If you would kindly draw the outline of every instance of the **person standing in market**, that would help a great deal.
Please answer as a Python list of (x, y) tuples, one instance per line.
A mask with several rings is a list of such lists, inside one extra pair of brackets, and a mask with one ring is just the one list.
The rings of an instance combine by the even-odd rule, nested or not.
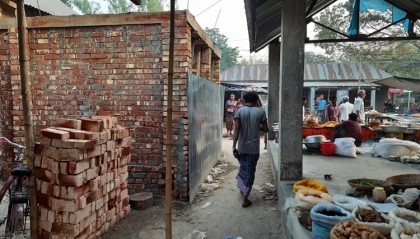
[(237, 108), (237, 110), (244, 106), (244, 103), (242, 98), (239, 98), (237, 102), (236, 110)]
[(307, 99), (304, 95), (303, 98), (303, 120), (304, 122), (307, 116), (306, 114), (305, 116), (305, 111), (306, 113), (305, 109), (305, 105), (306, 105), (308, 100)]
[(323, 94), (320, 94), (318, 98), (317, 97), (315, 104), (316, 102), (316, 108), (318, 117), (320, 122), (325, 122), (325, 111), (327, 103), (325, 99)]
[(343, 98), (343, 103), (338, 106), (339, 107), (340, 115), (340, 122), (343, 122), (348, 120), (348, 115), (353, 112), (354, 105), (349, 102), (349, 98), (350, 97), (346, 96), (344, 97)]
[[(268, 132), (267, 118), (265, 112), (258, 105), (258, 95), (249, 91), (244, 97), (245, 102), (245, 106), (237, 111), (235, 117), (235, 128), (233, 140), (233, 154), (239, 160), (240, 168), (237, 177), (237, 185), (243, 197), (242, 207), (249, 207), (252, 203), (248, 198), (250, 194), (255, 178), (256, 167), (260, 153), (260, 131)], [(238, 148), (235, 147), (238, 143)]]
[(326, 116), (325, 117), (327, 122), (330, 121), (334, 121), (339, 122), (339, 119), (340, 111), (336, 103), (337, 99), (337, 97), (335, 96), (331, 96), (330, 99), (330, 101), (326, 107), (326, 111), (325, 112)]
[(230, 136), (234, 135), (232, 133), (234, 125), (234, 118), (237, 106), (237, 102), (235, 99), (235, 95), (231, 93), (230, 98), (226, 103), (225, 105), (226, 115), (226, 123), (227, 135), (225, 136)]
[(417, 108), (417, 104), (413, 103), (412, 103), (409, 110), (407, 111), (407, 115), (418, 114), (420, 114), (420, 111), (418, 107)]
[(355, 99), (353, 111), (357, 116), (358, 118), (358, 122), (363, 124), (365, 120), (364, 102), (364, 98), (366, 97), (366, 93), (365, 90), (359, 90), (357, 93), (358, 97)]

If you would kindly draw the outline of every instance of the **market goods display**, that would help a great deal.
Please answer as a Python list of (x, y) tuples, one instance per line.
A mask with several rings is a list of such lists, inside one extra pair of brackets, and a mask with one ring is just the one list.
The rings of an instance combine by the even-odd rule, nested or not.
[(390, 183), (396, 190), (402, 189), (403, 190), (410, 188), (415, 188), (420, 189), (420, 174), (405, 174), (401, 175), (398, 175), (387, 178), (386, 181)]
[(358, 191), (362, 191), (370, 193), (373, 191), (374, 187), (382, 187), (386, 190), (387, 190), (391, 187), (391, 183), (388, 182), (383, 180), (373, 179), (362, 178), (360, 179), (352, 179), (348, 180), (348, 184), (352, 187), (358, 190)]
[(342, 222), (353, 221), (354, 219), (351, 213), (347, 211), (342, 208), (330, 203), (323, 202), (313, 207), (310, 214), (312, 221), (312, 238), (321, 239), (329, 239), (331, 230), (337, 223)]
[(334, 204), (335, 204), (341, 207), (350, 212), (351, 212), (356, 208), (359, 206), (365, 206), (369, 205), (365, 202), (353, 197), (337, 194), (332, 197)]
[(381, 233), (374, 229), (367, 226), (352, 222), (343, 222), (333, 226), (335, 227), (331, 230), (330, 237), (332, 239), (382, 239), (386, 239)]
[(384, 235), (386, 235), (390, 234), (395, 224), (394, 220), (386, 215), (374, 209), (373, 207), (369, 206), (361, 206), (356, 208), (353, 212), (353, 216), (354, 216), (356, 222), (361, 224), (372, 228), (377, 230), (379, 232)]
[(296, 208), (308, 210), (312, 209), (314, 206), (324, 201), (332, 202), (332, 199), (330, 195), (326, 193), (319, 191), (311, 189), (300, 189), (295, 195), (295, 204)]
[(420, 114), (418, 113), (414, 114), (412, 114), (409, 116), (416, 117), (420, 117)]
[(368, 127), (369, 127), (375, 130), (381, 128), (381, 122), (378, 120), (376, 120), (368, 123)]
[(339, 123), (335, 121), (329, 121), (325, 123), (320, 126), (327, 127), (334, 127)]
[(303, 127), (313, 128), (317, 128), (320, 127), (320, 126), (317, 121), (313, 118), (311, 118), (307, 120), (303, 123)]
[(315, 180), (309, 179), (305, 179), (297, 182), (293, 185), (293, 190), (295, 193), (302, 189), (311, 189), (321, 191), (327, 193), (328, 193), (328, 191), (326, 185), (321, 182)]
[(418, 227), (413, 226), (412, 224), (408, 224), (398, 223), (392, 231), (391, 234), (391, 239), (420, 239), (420, 228)]
[(397, 223), (408, 224), (410, 224), (416, 228), (420, 230), (420, 213), (410, 210), (403, 208), (394, 208), (394, 209), (390, 211), (389, 216), (391, 218)]

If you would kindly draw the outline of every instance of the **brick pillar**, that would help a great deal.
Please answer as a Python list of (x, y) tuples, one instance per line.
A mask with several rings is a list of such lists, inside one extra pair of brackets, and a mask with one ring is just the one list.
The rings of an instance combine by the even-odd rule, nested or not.
[(217, 84), (220, 84), (220, 59), (214, 58), (213, 59), (213, 64), (212, 73), (212, 77), (211, 81)]
[(201, 72), (200, 76), (203, 78), (211, 80), (211, 63), (212, 59), (211, 54), (212, 56), (212, 52), (211, 48), (207, 47), (202, 47), (201, 60)]
[(42, 136), (40, 142), (35, 149), (35, 173), (37, 184), (37, 195), (39, 206), (39, 230), (41, 238), (97, 238), (104, 233), (119, 220), (128, 215), (130, 209), (128, 194), (128, 173), (127, 166), (131, 156), (131, 138), (127, 129), (117, 125), (116, 118), (96, 116), (91, 119), (73, 120), (58, 120), (56, 125), (62, 127), (51, 127), (41, 131)]

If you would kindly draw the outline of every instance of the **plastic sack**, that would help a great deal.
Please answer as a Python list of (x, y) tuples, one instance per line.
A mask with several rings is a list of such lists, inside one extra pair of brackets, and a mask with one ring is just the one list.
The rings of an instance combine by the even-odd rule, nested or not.
[(295, 193), (300, 190), (303, 189), (312, 189), (328, 193), (328, 191), (326, 185), (318, 181), (310, 179), (306, 179), (296, 182), (293, 186), (293, 190)]
[(386, 202), (395, 204), (396, 205), (399, 207), (404, 207), (405, 205), (405, 204), (404, 200), (402, 196), (397, 194), (393, 194), (389, 196), (386, 200)]
[(391, 232), (391, 239), (420, 239), (420, 232), (419, 228), (415, 228), (412, 224), (407, 224), (397, 223), (395, 227)]
[(295, 195), (295, 206), (297, 209), (304, 210), (310, 210), (316, 205), (324, 201), (332, 202), (332, 199), (330, 195), (326, 193), (319, 191), (311, 189), (300, 189)]
[(312, 221), (312, 239), (329, 239), (331, 230), (337, 223), (342, 222), (349, 221), (353, 221), (354, 219), (353, 215), (349, 212), (340, 207), (328, 202), (323, 202), (313, 207), (310, 213)]
[(405, 205), (411, 205), (419, 198), (420, 194), (420, 190), (419, 190), (416, 188), (408, 188), (410, 189), (406, 189), (402, 195), (403, 200)]
[(377, 211), (373, 208), (368, 206), (360, 206), (355, 209), (354, 209), (352, 213), (355, 219), (355, 222), (372, 228), (375, 229), (385, 236), (390, 234), (395, 225), (395, 221), (391, 218), (383, 213), (381, 213), (381, 216), (387, 220), (388, 220), (388, 223), (370, 222), (361, 221), (358, 216), (358, 212), (362, 209), (370, 210), (374, 210)]
[(350, 212), (354, 212), (352, 211), (359, 206), (365, 206), (369, 205), (365, 202), (356, 198), (348, 196), (337, 194), (332, 197), (332, 199), (334, 204), (341, 207)]
[(406, 224), (411, 225), (414, 229), (419, 230), (420, 230), (420, 213), (410, 210), (403, 208), (393, 208), (389, 213), (389, 217), (393, 219), (394, 219), (395, 223), (400, 223), (404, 225), (405, 226)]
[(354, 145), (355, 139), (350, 137), (345, 137), (347, 138), (339, 138), (335, 139), (335, 146), (336, 144), (335, 150), (335, 154), (338, 155), (342, 156), (355, 158), (357, 157), (356, 153), (357, 151), (355, 143)]

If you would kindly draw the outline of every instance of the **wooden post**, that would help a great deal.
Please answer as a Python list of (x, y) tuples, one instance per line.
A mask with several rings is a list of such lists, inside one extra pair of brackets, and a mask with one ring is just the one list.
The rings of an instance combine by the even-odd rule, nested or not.
[(29, 180), (30, 198), (30, 219), (31, 239), (38, 239), (38, 219), (36, 195), (36, 188), (34, 170), (34, 140), (32, 116), (32, 99), (30, 79), (30, 69), (27, 45), (26, 43), (27, 37), (27, 25), (24, 7), (24, 0), (18, 0), (17, 3), (18, 36), (19, 52), (20, 73), (23, 114), (25, 138), (25, 158), (29, 168), (33, 173)]
[(169, 55), (168, 78), (168, 96), (167, 98), (168, 102), (167, 106), (166, 141), (166, 172), (165, 193), (166, 215), (166, 239), (172, 239), (172, 114), (173, 108), (172, 104), (173, 96), (173, 72), (174, 58), (175, 22), (175, 4), (176, 0), (171, 0), (170, 9), (170, 32)]

